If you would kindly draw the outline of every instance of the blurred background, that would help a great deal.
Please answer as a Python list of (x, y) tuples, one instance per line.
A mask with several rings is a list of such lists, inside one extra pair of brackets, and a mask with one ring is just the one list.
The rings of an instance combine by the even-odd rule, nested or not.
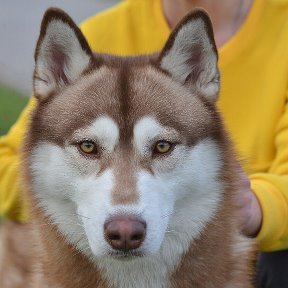
[(16, 120), (21, 111), (25, 107), (32, 90), (32, 77), (34, 61), (33, 56), (42, 17), (46, 9), (52, 6), (62, 8), (79, 24), (85, 19), (100, 11), (115, 5), (120, 0), (60, 0), (56, 1), (50, 0), (1, 0), (0, 5), (0, 135), (5, 134)]

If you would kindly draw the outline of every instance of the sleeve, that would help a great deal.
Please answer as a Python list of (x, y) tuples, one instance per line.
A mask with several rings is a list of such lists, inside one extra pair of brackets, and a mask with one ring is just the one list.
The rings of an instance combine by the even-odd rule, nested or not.
[(250, 176), (251, 186), (259, 201), (262, 208), (263, 217), (261, 229), (257, 237), (262, 251), (271, 251), (284, 249), (288, 249), (288, 102), (286, 97), (286, 102), (284, 106), (284, 110), (281, 118), (276, 128), (275, 145), (276, 153), (275, 158), (267, 173), (258, 173)]
[(20, 152), (19, 152), (27, 126), (30, 112), (34, 108), (36, 100), (32, 96), (26, 108), (24, 109), (16, 123), (11, 127), (7, 135), (0, 137), (0, 216), (9, 218), (13, 220), (23, 222), (27, 221), (29, 217), (26, 204), (21, 194), (22, 188), (19, 179)]

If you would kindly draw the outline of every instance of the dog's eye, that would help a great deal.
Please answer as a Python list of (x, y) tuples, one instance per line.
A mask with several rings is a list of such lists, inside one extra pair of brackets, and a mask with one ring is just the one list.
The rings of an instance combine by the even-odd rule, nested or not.
[(91, 141), (87, 140), (85, 141), (84, 141), (78, 144), (78, 146), (81, 151), (82, 152), (86, 154), (94, 155), (97, 154), (97, 147), (95, 143)]
[(153, 153), (156, 154), (165, 154), (171, 151), (172, 147), (172, 144), (167, 141), (163, 140), (159, 141), (155, 144), (155, 145)]

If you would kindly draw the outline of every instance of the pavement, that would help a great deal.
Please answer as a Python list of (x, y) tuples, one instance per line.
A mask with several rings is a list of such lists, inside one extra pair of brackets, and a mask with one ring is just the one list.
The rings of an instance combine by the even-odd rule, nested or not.
[(41, 20), (44, 13), (47, 8), (52, 6), (62, 8), (73, 18), (76, 23), (79, 23), (88, 17), (119, 2), (119, 0), (43, 0), (1, 0), (0, 11), (0, 83), (13, 88), (29, 96), (32, 90), (32, 76), (34, 63), (33, 54), (39, 31)]

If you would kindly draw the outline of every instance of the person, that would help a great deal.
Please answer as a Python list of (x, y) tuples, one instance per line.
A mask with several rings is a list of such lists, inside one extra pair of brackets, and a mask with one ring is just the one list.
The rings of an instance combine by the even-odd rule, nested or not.
[[(242, 190), (239, 194), (238, 205), (243, 233), (256, 239), (262, 251), (279, 251), (273, 253), (261, 254), (259, 264), (259, 287), (288, 287), (288, 256), (287, 252), (288, 244), (288, 125), (287, 87), (288, 65), (288, 0), (224, 0), (220, 1), (206, 0), (126, 0), (107, 10), (84, 21), (81, 28), (93, 51), (123, 55), (132, 55), (153, 53), (161, 50), (171, 30), (185, 14), (195, 7), (203, 7), (209, 14), (213, 24), (216, 42), (219, 52), (219, 64), (221, 75), (221, 90), (218, 104), (228, 130), (231, 134), (240, 157), (245, 159), (244, 169), (239, 175), (239, 184)], [(20, 148), (29, 120), (29, 114), (37, 101), (32, 97), (28, 105), (8, 134), (0, 139), (0, 213), (16, 221), (24, 222), (28, 220), (29, 214), (25, 200), (21, 195), (21, 182), (18, 175), (20, 167)]]

